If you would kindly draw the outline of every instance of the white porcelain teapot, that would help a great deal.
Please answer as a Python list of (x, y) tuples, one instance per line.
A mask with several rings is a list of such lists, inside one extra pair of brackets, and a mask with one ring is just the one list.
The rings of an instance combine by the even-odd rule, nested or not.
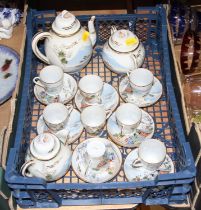
[(68, 145), (65, 145), (61, 142), (59, 140), (55, 135), (48, 133), (44, 133), (35, 137), (32, 141), (29, 148), (28, 148), (25, 159), (25, 163), (22, 165), (21, 170), (22, 175), (28, 177), (37, 177), (45, 179), (47, 181), (53, 181), (58, 179), (65, 175), (69, 168), (71, 164), (71, 161), (72, 153)]
[(145, 56), (145, 50), (143, 45), (135, 34), (128, 30), (122, 29), (123, 30), (118, 30), (113, 26), (112, 25), (111, 31), (111, 35), (109, 39), (105, 44), (103, 48), (102, 55), (103, 60), (105, 64), (110, 70), (115, 72), (116, 73), (125, 73), (131, 70), (141, 67), (143, 63)]
[[(93, 47), (96, 41), (96, 34), (95, 30), (94, 25), (95, 16), (92, 16), (88, 23), (89, 32), (84, 29), (81, 25), (78, 19), (72, 14), (68, 11), (64, 10), (57, 16), (52, 24), (52, 28), (51, 28), (50, 32), (40, 32), (36, 34), (33, 38), (32, 43), (32, 47), (33, 51), (37, 57), (47, 64), (51, 64), (56, 65), (62, 68), (65, 72), (70, 73), (78, 72), (86, 66), (90, 59), (92, 55)], [(37, 44), (39, 40), (45, 38), (45, 55), (40, 52), (38, 48)]]

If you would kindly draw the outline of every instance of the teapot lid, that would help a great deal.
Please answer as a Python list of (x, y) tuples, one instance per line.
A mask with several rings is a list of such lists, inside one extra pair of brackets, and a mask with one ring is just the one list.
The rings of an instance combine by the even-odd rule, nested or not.
[(35, 137), (32, 141), (30, 147), (30, 151), (32, 155), (36, 158), (40, 160), (48, 160), (53, 158), (56, 156), (60, 149), (60, 142), (58, 138), (52, 134), (48, 133), (44, 133)]
[(110, 47), (116, 51), (121, 52), (129, 52), (134, 50), (138, 47), (139, 43), (139, 39), (138, 38), (135, 34), (128, 30), (122, 29), (123, 30), (118, 30), (113, 33), (109, 39), (109, 43)]
[(69, 36), (75, 33), (79, 30), (80, 26), (80, 23), (78, 19), (71, 13), (66, 10), (63, 10), (62, 12), (57, 15), (53, 23), (52, 24), (52, 30), (58, 34), (58, 35), (65, 36)]

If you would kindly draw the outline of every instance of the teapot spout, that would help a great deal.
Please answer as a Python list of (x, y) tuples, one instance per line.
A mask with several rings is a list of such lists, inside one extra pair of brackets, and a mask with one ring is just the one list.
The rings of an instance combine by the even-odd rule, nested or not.
[(89, 34), (92, 44), (92, 46), (94, 46), (96, 42), (96, 33), (94, 25), (95, 17), (96, 16), (92, 16), (90, 20), (88, 22), (88, 28), (90, 35)]

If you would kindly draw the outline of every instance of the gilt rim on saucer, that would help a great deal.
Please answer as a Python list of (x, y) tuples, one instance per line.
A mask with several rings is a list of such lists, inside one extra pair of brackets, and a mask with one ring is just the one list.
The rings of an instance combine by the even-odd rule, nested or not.
[[(136, 181), (132, 179), (130, 179), (128, 178), (128, 174), (126, 168), (125, 170), (126, 165), (128, 168), (128, 163), (129, 159), (133, 154), (138, 152), (138, 148), (136, 148), (132, 150), (127, 156), (124, 162), (123, 168), (124, 172), (125, 175), (127, 180), (130, 182)], [(155, 171), (150, 171), (144, 168), (142, 169), (144, 170), (140, 172), (143, 173), (141, 172), (145, 173), (146, 172), (151, 175), (151, 174), (156, 173), (159, 173), (157, 174), (156, 174), (154, 178), (152, 179), (144, 180), (146, 179), (140, 179), (139, 176), (135, 176), (140, 180), (137, 181), (154, 181), (157, 177), (159, 175), (163, 175), (159, 172)], [(163, 163), (162, 163), (163, 165), (165, 161), (168, 160), (170, 164), (171, 168), (171, 170), (166, 174), (170, 174), (175, 172), (175, 167), (173, 161), (169, 155), (167, 154), (166, 153), (166, 157)], [(138, 158), (138, 153), (136, 157)], [(134, 169), (132, 170), (138, 170), (136, 169), (132, 168)], [(131, 160), (133, 161), (136, 159)]]
[[(48, 103), (46, 100), (41, 99), (41, 96), (40, 98), (38, 91), (39, 93), (39, 89), (42, 88), (36, 85), (34, 85), (34, 93), (35, 97), (39, 103), (46, 105), (51, 104), (49, 103), (58, 102), (65, 104), (70, 103), (68, 102), (72, 101), (76, 94), (78, 89), (78, 85), (75, 79), (70, 75), (66, 73), (64, 73), (64, 77), (63, 79), (65, 84), (65, 80), (70, 79), (74, 86), (73, 89), (71, 96), (67, 98), (63, 101), (55, 100), (54, 102), (54, 98), (53, 100), (52, 98), (53, 101)], [(51, 97), (55, 97), (55, 99), (56, 99), (56, 95), (54, 96), (49, 96)], [(63, 89), (62, 90), (63, 92)]]
[[(68, 145), (72, 144), (79, 139), (82, 134), (84, 130), (84, 128), (80, 120), (80, 128), (81, 128), (77, 134), (76, 134), (74, 138), (71, 137), (69, 141), (68, 139)], [(43, 130), (39, 127), (41, 127), (41, 123), (44, 123), (44, 126), (48, 127), (47, 126), (44, 121), (43, 116), (43, 114), (39, 117), (36, 128), (37, 129), (37, 133), (40, 134), (46, 132), (44, 128)], [(51, 133), (53, 133), (56, 137), (60, 139), (58, 136), (60, 135), (56, 133), (58, 133), (62, 130), (59, 131), (51, 131)], [(80, 112), (78, 110), (74, 109), (73, 109), (71, 113), (72, 114), (74, 112), (75, 112), (80, 115)], [(68, 119), (66, 126), (68, 126), (69, 121)], [(71, 116), (71, 115), (70, 115), (69, 120)], [(64, 142), (61, 140), (60, 140), (60, 141)], [(63, 130), (66, 128), (62, 129)], [(39, 123), (40, 121), (40, 125)]]
[[(112, 135), (108, 128), (109, 121), (111, 117), (115, 114), (115, 112), (113, 113), (112, 114), (107, 121), (106, 127), (107, 129), (108, 134), (111, 140), (116, 144), (123, 147), (128, 148), (135, 148), (139, 146), (140, 145), (137, 145), (133, 144), (133, 146), (129, 145), (128, 145), (121, 143), (121, 140), (119, 140), (119, 141), (115, 139), (114, 135)], [(149, 116), (152, 121), (153, 125), (153, 131), (146, 137), (141, 141), (143, 141), (147, 138), (152, 138), (155, 132), (155, 123), (151, 115), (147, 112), (143, 110), (141, 110), (143, 115)], [(132, 134), (126, 136), (130, 136), (134, 134), (133, 132)]]
[[(110, 109), (106, 109), (105, 108), (106, 113), (107, 117), (106, 118), (108, 119), (110, 115), (111, 111), (113, 113), (117, 108), (120, 102), (120, 97), (118, 91), (117, 92), (116, 88), (109, 84), (104, 82), (103, 90), (105, 85), (105, 87), (107, 86), (112, 88), (116, 96), (114, 97), (116, 97), (115, 102)], [(78, 90), (76, 94), (75, 93), (74, 101), (76, 108), (81, 112), (85, 107), (81, 108), (83, 107), (79, 106), (80, 102), (79, 103), (77, 102), (81, 100), (76, 99), (81, 96), (83, 101), (83, 95), (82, 97), (79, 89)], [(98, 103), (94, 104), (95, 105), (102, 106), (104, 106), (104, 109), (105, 107), (105, 105), (103, 104), (96, 104)], [(93, 106), (94, 105), (93, 104), (88, 104), (87, 106), (86, 104), (86, 108), (88, 106)]]
[[(126, 79), (127, 80), (126, 85), (128, 85), (129, 80), (128, 76), (124, 76), (120, 79), (118, 87), (118, 92), (122, 100), (127, 103), (131, 103), (135, 104), (139, 107), (141, 108), (148, 107), (153, 105), (159, 101), (163, 93), (163, 87), (159, 79), (155, 76), (154, 75), (154, 80), (153, 85), (151, 89), (154, 87), (154, 84), (158, 83), (160, 87), (160, 93), (156, 94), (155, 93), (154, 100), (152, 101), (150, 101), (142, 103), (139, 102), (140, 100), (137, 101), (140, 103), (135, 103), (130, 99), (127, 97), (122, 96), (124, 95), (125, 90), (123, 91), (120, 90), (120, 87), (123, 81), (124, 83)], [(149, 96), (150, 94), (151, 96), (151, 90), (150, 91), (147, 95), (143, 96), (138, 96), (136, 95), (133, 93), (133, 96), (134, 94), (137, 100), (138, 99), (145, 98)], [(126, 94), (128, 95), (132, 95), (132, 94), (129, 93)]]
[[(117, 176), (120, 171), (122, 167), (123, 160), (121, 152), (119, 149), (117, 145), (116, 145), (111, 141), (105, 138), (97, 137), (91, 137), (93, 138), (89, 138), (77, 145), (73, 152), (72, 158), (72, 162), (71, 164), (73, 171), (79, 179), (83, 180), (84, 182), (91, 183), (95, 184), (102, 183), (109, 181), (113, 179)], [(77, 172), (74, 162), (77, 164), (77, 162), (75, 158), (75, 154), (76, 154), (79, 147), (84, 143), (91, 141), (95, 140), (93, 139), (98, 139), (102, 141), (107, 142), (113, 145), (112, 146), (112, 147), (115, 151), (115, 153), (119, 161), (118, 171), (117, 169), (114, 174), (110, 177), (106, 179), (101, 181), (102, 182), (94, 182), (89, 180), (85, 177), (81, 175), (81, 174)]]

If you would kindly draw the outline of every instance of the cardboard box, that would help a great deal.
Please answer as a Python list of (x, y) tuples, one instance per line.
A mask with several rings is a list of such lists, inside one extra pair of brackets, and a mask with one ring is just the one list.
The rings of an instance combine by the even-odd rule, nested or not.
[(15, 106), (19, 89), (19, 83), (21, 76), (21, 70), (23, 59), (24, 54), (24, 50), (26, 35), (26, 24), (25, 26), (26, 16), (27, 6), (25, 6), (23, 18), (21, 21), (21, 23), (14, 28), (13, 34), (12, 38), (8, 39), (4, 39), (0, 40), (0, 45), (5, 45), (13, 49), (20, 54), (20, 61), (18, 71), (18, 79), (15, 90), (14, 91), (11, 98), (1, 105), (0, 106), (0, 144), (2, 149), (0, 152), (1, 156), (0, 160), (0, 165), (5, 169), (7, 154), (8, 146), (10, 135), (12, 131), (13, 119), (14, 118)]

